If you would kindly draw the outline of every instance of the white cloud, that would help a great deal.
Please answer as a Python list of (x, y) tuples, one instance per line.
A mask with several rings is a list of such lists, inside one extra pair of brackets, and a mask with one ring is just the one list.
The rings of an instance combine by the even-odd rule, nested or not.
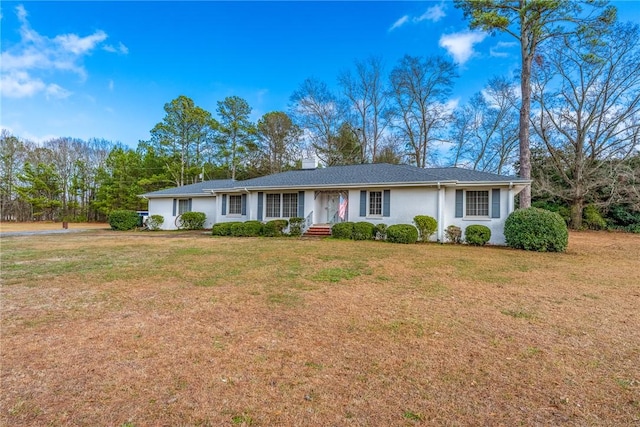
[(3, 97), (16, 98), (30, 97), (39, 92), (43, 91), (46, 87), (45, 83), (41, 80), (37, 78), (32, 78), (27, 72), (21, 71), (16, 71), (9, 73), (3, 73), (0, 79), (0, 91)]
[(428, 8), (420, 17), (413, 18), (414, 22), (420, 22), (426, 20), (433, 22), (437, 22), (446, 16), (444, 3), (442, 3)]
[(45, 91), (47, 99), (52, 98), (58, 98), (60, 99), (69, 97), (72, 93), (69, 91), (54, 83), (48, 85)]
[(54, 42), (58, 43), (65, 50), (77, 55), (82, 55), (92, 50), (109, 36), (103, 31), (99, 30), (92, 35), (84, 37), (80, 37), (75, 34), (69, 34), (59, 35), (55, 37)]
[[(48, 98), (66, 98), (72, 93), (59, 84), (49, 80), (56, 76), (60, 76), (60, 72), (76, 74), (82, 80), (87, 79), (87, 72), (83, 64), (83, 58), (97, 48), (107, 39), (108, 35), (104, 31), (99, 30), (87, 36), (82, 36), (75, 34), (62, 34), (51, 38), (41, 35), (31, 27), (27, 18), (28, 14), (23, 5), (19, 5), (14, 9), (20, 23), (20, 41), (0, 53), (1, 69), (1, 96), (17, 98), (28, 97), (42, 93)], [(127, 53), (128, 49), (121, 42), (117, 49), (121, 53)]]
[(409, 21), (409, 16), (407, 15), (405, 15), (400, 18), (389, 28), (389, 32), (394, 30), (402, 26)]
[(493, 57), (508, 57), (509, 53), (508, 52), (504, 52), (503, 49), (508, 49), (518, 44), (516, 43), (518, 42), (498, 42), (496, 45), (490, 48), (490, 56)]
[(453, 57), (455, 62), (461, 65), (471, 58), (471, 57), (475, 52), (473, 48), (475, 44), (482, 42), (486, 38), (487, 34), (483, 32), (473, 31), (464, 31), (462, 32), (442, 35), (439, 42), (440, 46), (446, 49), (449, 54)]
[(110, 79), (108, 82), (108, 87), (109, 91), (113, 92), (114, 88), (114, 81)]
[(111, 45), (104, 45), (102, 49), (108, 52), (124, 54), (125, 55), (129, 53), (129, 49), (121, 42), (119, 42), (119, 46), (115, 47)]

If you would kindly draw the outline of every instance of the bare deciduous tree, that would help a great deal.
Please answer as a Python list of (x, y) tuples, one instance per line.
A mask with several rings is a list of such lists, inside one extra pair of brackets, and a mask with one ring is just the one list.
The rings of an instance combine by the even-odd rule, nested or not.
[(621, 169), (627, 164), (624, 160), (637, 153), (640, 145), (640, 30), (637, 25), (617, 24), (612, 33), (604, 36), (599, 43), (594, 44), (589, 39), (576, 35), (557, 40), (539, 60), (534, 75), (534, 100), (540, 110), (533, 121), (536, 134), (548, 152), (552, 161), (553, 168), (560, 180), (560, 185), (540, 177), (542, 183), (550, 193), (569, 202), (571, 209), (571, 227), (581, 228), (584, 204), (603, 187), (616, 192), (615, 180), (619, 180)]

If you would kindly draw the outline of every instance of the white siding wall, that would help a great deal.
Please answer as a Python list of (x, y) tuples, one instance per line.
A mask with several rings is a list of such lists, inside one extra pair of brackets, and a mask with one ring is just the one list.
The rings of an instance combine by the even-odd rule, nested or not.
[[(176, 230), (175, 222), (176, 216), (173, 215), (173, 203), (174, 197), (170, 198), (155, 198), (149, 199), (149, 215), (162, 215), (164, 218), (164, 222), (161, 228), (164, 230)], [(192, 197), (192, 211), (205, 213), (206, 217), (204, 228), (211, 228), (216, 220), (216, 196), (211, 196), (209, 197)]]
[[(460, 227), (464, 236), (464, 232), (467, 226), (475, 224), (484, 225), (488, 227), (491, 231), (490, 244), (505, 245), (504, 230), (504, 223), (510, 212), (508, 212), (509, 200), (509, 193), (508, 188), (502, 186), (500, 193), (500, 218), (471, 218), (465, 217), (464, 213), (465, 209), (463, 209), (463, 218), (455, 218), (455, 194), (456, 188), (447, 188), (445, 195), (445, 208), (443, 229), (445, 229), (450, 225), (454, 225)], [(490, 198), (489, 203), (490, 215), (491, 213), (491, 198), (492, 188), (499, 188), (497, 187), (489, 187), (485, 188), (473, 188), (470, 190), (488, 190)], [(467, 198), (463, 194), (463, 199)]]

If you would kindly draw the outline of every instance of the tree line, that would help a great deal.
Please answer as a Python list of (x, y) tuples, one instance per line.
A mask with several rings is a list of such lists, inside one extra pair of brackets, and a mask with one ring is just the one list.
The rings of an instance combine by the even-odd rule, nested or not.
[[(2, 132), (1, 191), (2, 220), (79, 218), (98, 221), (115, 208), (144, 209), (144, 201), (138, 195), (149, 191), (219, 178), (243, 179), (296, 168), (303, 157), (316, 156), (324, 166), (378, 162), (412, 164), (419, 167), (448, 165), (533, 178), (532, 192), (534, 204), (562, 212), (572, 227), (581, 229), (586, 207), (606, 216), (615, 211), (640, 216), (640, 139), (640, 31), (637, 25), (615, 22), (611, 9), (602, 9), (600, 14), (585, 13), (577, 23), (575, 2), (491, 2), (458, 2), (474, 27), (507, 32), (526, 45), (520, 76), (490, 76), (484, 88), (460, 106), (451, 98), (457, 77), (457, 66), (443, 56), (404, 56), (388, 69), (381, 57), (363, 58), (338, 74), (335, 87), (316, 78), (305, 79), (291, 95), (288, 111), (269, 112), (252, 123), (249, 102), (235, 95), (218, 102), (214, 115), (183, 95), (164, 105), (165, 117), (150, 130), (150, 138), (133, 148), (97, 139), (86, 141), (60, 137), (38, 145)], [(557, 23), (572, 21), (568, 28)]]

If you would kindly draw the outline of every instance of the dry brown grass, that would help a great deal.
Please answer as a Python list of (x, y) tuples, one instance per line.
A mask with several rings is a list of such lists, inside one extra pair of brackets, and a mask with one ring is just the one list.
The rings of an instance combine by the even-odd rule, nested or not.
[[(57, 230), (62, 229), (62, 222), (45, 221), (29, 222), (12, 222), (0, 221), (0, 232), (11, 232), (34, 231)], [(69, 229), (110, 229), (109, 225), (105, 223), (70, 223), (67, 224)]]
[(52, 425), (96, 426), (252, 425), (257, 426), (562, 425), (640, 425), (640, 235), (589, 233), (572, 234), (567, 254), (539, 254), (506, 249), (440, 245), (404, 245), (326, 240), (212, 238), (199, 233), (122, 233), (98, 231), (90, 233), (2, 238), (2, 356), (0, 424), (15, 426)]

